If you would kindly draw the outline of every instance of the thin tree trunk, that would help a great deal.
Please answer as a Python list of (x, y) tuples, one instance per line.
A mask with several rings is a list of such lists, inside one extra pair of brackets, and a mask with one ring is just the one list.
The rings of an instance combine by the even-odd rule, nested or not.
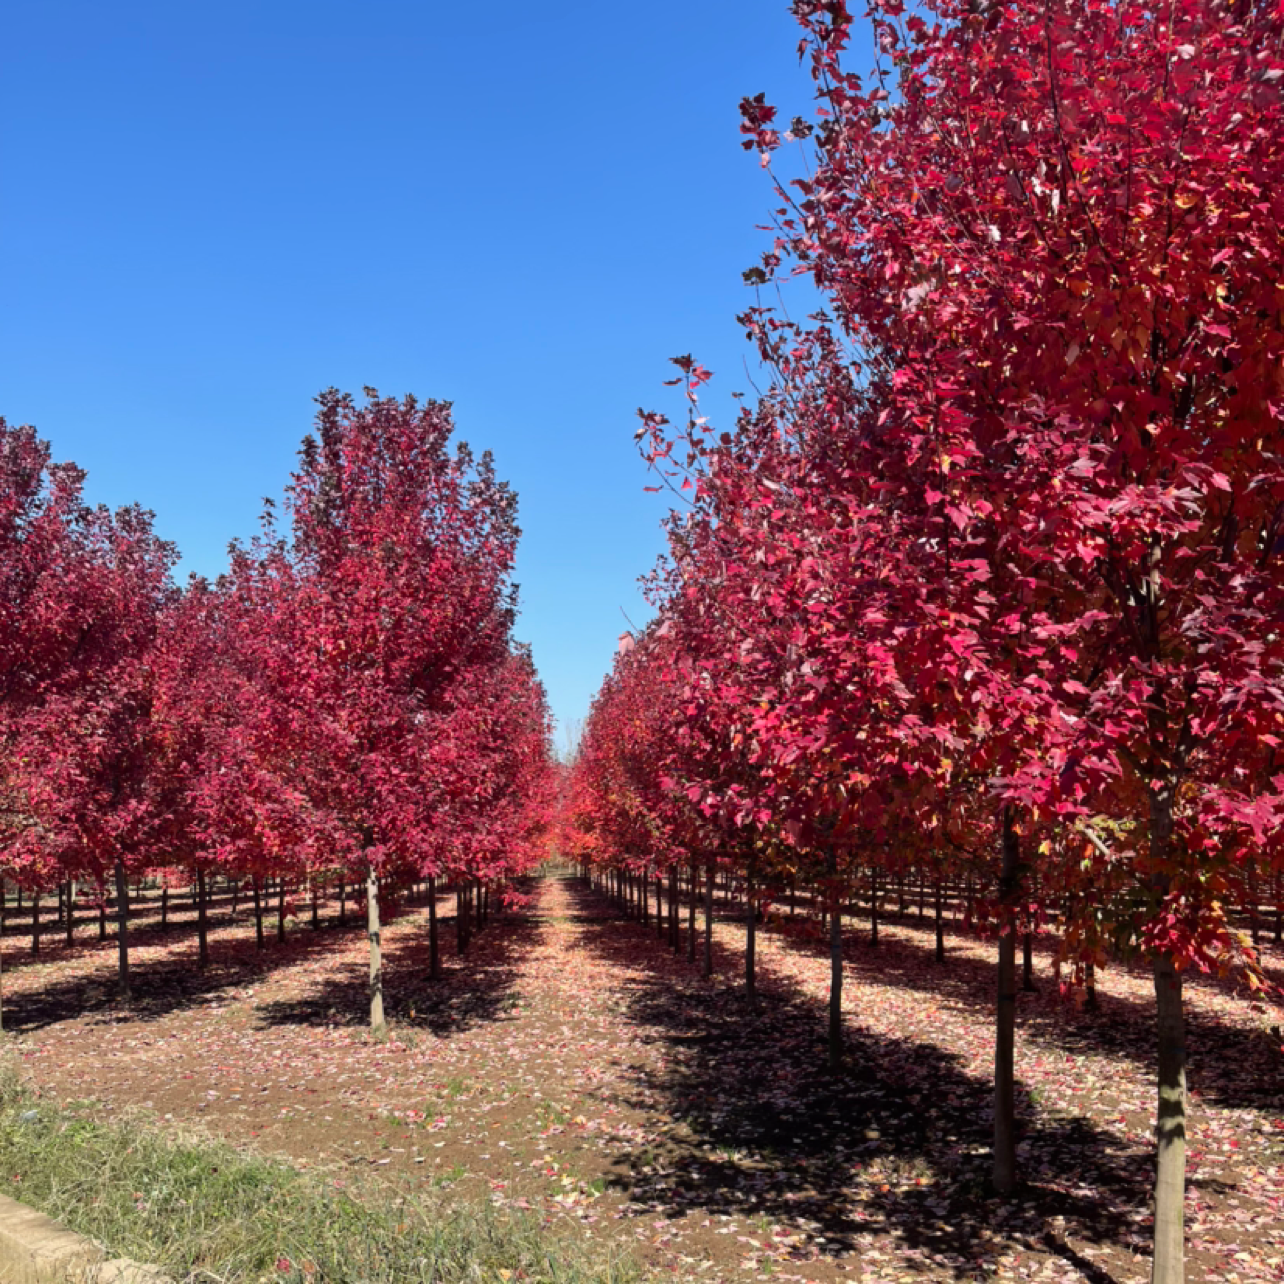
[(663, 895), (663, 880), (657, 867), (655, 878), (656, 908), (655, 915), (658, 939), (663, 940), (665, 932), (665, 921)]
[(311, 927), (315, 930), (319, 930), (320, 926), (319, 909), (319, 891), (317, 882), (314, 876), (311, 880)]
[(162, 881), (161, 890), (161, 930), (167, 932), (169, 927), (168, 920), (168, 902), (169, 890), (167, 882)]
[(1255, 948), (1260, 946), (1260, 925), (1258, 909), (1259, 887), (1257, 872), (1257, 863), (1255, 858), (1250, 858), (1247, 869), (1247, 883), (1250, 938), (1252, 943)]
[(430, 979), (439, 980), (441, 973), (439, 943), (439, 934), (436, 899), (436, 876), (429, 876), (428, 881), (429, 915)]
[(687, 958), (690, 963), (694, 963), (696, 958), (696, 905), (699, 885), (698, 868), (696, 861), (692, 859), (689, 870), (689, 891), (687, 925)]
[(870, 909), (870, 945), (873, 949), (879, 946), (879, 892), (877, 867), (872, 867), (871, 872)]
[(1274, 924), (1274, 943), (1279, 946), (1284, 938), (1284, 879), (1277, 873), (1274, 879), (1274, 899), (1275, 903)]
[[(1160, 953), (1153, 960), (1157, 1009), (1158, 1045), (1157, 1160), (1154, 1206), (1154, 1243), (1151, 1284), (1181, 1284), (1184, 1279), (1184, 1211), (1186, 1151), (1186, 1049), (1182, 980), (1171, 955)], [(1166, 859), (1171, 842), (1173, 819), (1173, 781), (1165, 779), (1149, 796), (1150, 857), (1157, 866)]]
[(467, 889), (466, 885), (462, 881), (458, 886), (456, 892), (457, 909), (456, 920), (457, 952), (462, 956), (467, 950), (469, 942), (469, 931)]
[(945, 963), (945, 946), (943, 922), (943, 894), (942, 879), (939, 873), (934, 877), (935, 954), (935, 961), (939, 964)]
[(1095, 961), (1089, 960), (1085, 966), (1085, 985), (1086, 997), (1084, 1006), (1087, 1011), (1096, 1012), (1099, 1007), (1099, 1003), (1095, 980)]
[(254, 874), (252, 881), (253, 904), (256, 930), (256, 945), (259, 950), (265, 949), (265, 940), (260, 875)]
[(745, 888), (746, 914), (745, 984), (747, 997), (751, 1000), (756, 1000), (756, 913), (754, 901), (754, 866), (752, 858), (748, 864)]
[(40, 947), (40, 908), (41, 896), (39, 891), (35, 890), (32, 894), (31, 904), (32, 918), (31, 949), (32, 955), (38, 955)]
[(378, 879), (373, 865), (367, 865), (367, 931), (370, 950), (369, 969), (370, 1023), (372, 1033), (378, 1036), (386, 1033), (386, 1023), (384, 1014)]
[(128, 911), (129, 907), (127, 879), (123, 861), (117, 859), (115, 866), (116, 906), (117, 921), (119, 986), (121, 998), (127, 1000), (131, 997), (128, 944)]
[(202, 968), (208, 965), (209, 957), (207, 913), (207, 886), (205, 869), (198, 867), (197, 874), (198, 898), (198, 921), (199, 963)]
[(77, 889), (75, 881), (67, 880), (65, 901), (66, 907), (65, 932), (65, 944), (70, 947), (74, 942), (75, 918), (75, 906)]
[(837, 852), (831, 844), (826, 854), (826, 868), (830, 883), (830, 928), (829, 937), (831, 978), (829, 1002), (828, 1039), (828, 1066), (831, 1071), (838, 1071), (842, 1061), (842, 994), (843, 972), (842, 947), (842, 922), (840, 892), (837, 882)]
[(992, 1180), (996, 1191), (1005, 1195), (1012, 1191), (1016, 1182), (1015, 1102), (1015, 1032), (1016, 988), (1015, 963), (1016, 938), (1012, 912), (1018, 891), (1020, 854), (1019, 836), (1016, 829), (1014, 808), (1009, 804), (1004, 807), (1002, 822), (1002, 860), (999, 884), (999, 897), (1002, 917), (999, 930), (996, 1020), (993, 1160)]
[(1023, 992), (1031, 993), (1037, 991), (1037, 987), (1034, 983), (1033, 976), (1033, 932), (1027, 931), (1023, 934), (1022, 987)]
[(714, 858), (710, 857), (707, 863), (704, 891), (704, 944), (702, 974), (706, 979), (713, 978), (713, 927), (716, 866)]
[(669, 939), (670, 947), (676, 955), (680, 951), (680, 923), (678, 911), (678, 867), (676, 862), (670, 865), (669, 874)]
[(346, 927), (346, 876), (341, 876), (339, 883), (340, 901), (338, 923), (341, 928)]
[(98, 885), (99, 911), (99, 941), (106, 941), (107, 931), (106, 888), (101, 881)]
[(285, 920), (285, 881), (283, 877), (279, 877), (276, 881), (277, 893), (277, 941), (283, 943), (286, 937)]

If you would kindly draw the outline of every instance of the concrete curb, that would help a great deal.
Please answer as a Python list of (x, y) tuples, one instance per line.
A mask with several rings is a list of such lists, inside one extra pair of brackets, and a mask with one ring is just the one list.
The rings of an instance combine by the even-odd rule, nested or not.
[(123, 1258), (109, 1259), (101, 1246), (91, 1239), (70, 1230), (28, 1206), (0, 1194), (0, 1284), (171, 1284), (168, 1278), (155, 1268)]

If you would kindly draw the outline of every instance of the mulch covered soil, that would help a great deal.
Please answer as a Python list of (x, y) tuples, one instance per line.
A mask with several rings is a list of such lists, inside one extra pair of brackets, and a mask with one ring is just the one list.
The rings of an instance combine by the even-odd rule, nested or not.
[[(39, 960), (22, 959), (20, 939), (7, 938), (4, 1015), (29, 1076), (44, 1093), (136, 1109), (326, 1171), (338, 1187), (386, 1174), (393, 1181), (449, 1186), (580, 1225), (587, 1236), (629, 1240), (659, 1270), (698, 1280), (883, 1281), (986, 1279), (1134, 1284), (1148, 1279), (1152, 1164), (1154, 998), (1148, 973), (1114, 969), (1099, 976), (1100, 1011), (1089, 1013), (1059, 995), (1047, 950), (1038, 957), (1040, 992), (1020, 996), (1018, 1050), (1023, 1187), (1009, 1200), (987, 1193), (994, 947), (952, 933), (946, 965), (933, 963), (931, 930), (911, 913), (883, 925), (877, 950), (854, 923), (846, 941), (847, 1068), (837, 1076), (825, 1071), (824, 1015), (829, 963), (801, 921), (782, 916), (759, 935), (759, 1000), (750, 1005), (739, 986), (744, 929), (729, 918), (716, 926), (718, 974), (713, 981), (579, 882), (550, 876), (533, 883), (529, 907), (492, 920), (462, 959), (443, 930), (445, 978), (428, 981), (426, 908), (411, 905), (384, 932), (390, 1040), (378, 1043), (365, 1034), (366, 944), (360, 928), (292, 926), (285, 942), (258, 952), (243, 901), (236, 923), (218, 906), (209, 967), (199, 970), (189, 912), (167, 933), (141, 932), (133, 952), (134, 1003), (116, 1001), (114, 943), (47, 946)], [(1211, 979), (1189, 983), (1191, 1083), (1188, 1234), (1192, 1281), (1284, 1280), (1284, 1062), (1277, 1010), (1251, 1004)]]

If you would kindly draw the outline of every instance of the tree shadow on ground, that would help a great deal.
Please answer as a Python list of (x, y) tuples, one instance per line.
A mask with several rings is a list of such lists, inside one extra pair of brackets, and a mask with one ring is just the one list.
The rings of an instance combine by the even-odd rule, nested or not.
[[(412, 918), (402, 917), (398, 933), (386, 937), (383, 958), (383, 985), (386, 1017), (400, 1030), (422, 1031), (443, 1038), (481, 1024), (508, 1019), (517, 1001), (516, 983), (522, 958), (528, 956), (541, 929), (532, 916), (514, 913), (495, 919), (474, 936), (465, 955), (458, 954), (454, 916), (439, 916), (441, 977), (434, 981), (430, 974), (430, 945), (427, 911), (418, 907)], [(347, 959), (325, 970), (304, 994), (259, 1004), (255, 1013), (258, 1023), (269, 1026), (294, 1024), (363, 1026), (369, 1023), (369, 973), (366, 959)]]
[(222, 1003), (234, 989), (261, 982), (275, 972), (300, 965), (334, 946), (337, 935), (294, 929), (282, 943), (270, 938), (266, 949), (256, 949), (253, 935), (210, 940), (211, 960), (205, 968), (198, 967), (194, 951), (154, 958), (138, 957), (143, 949), (182, 940), (181, 935), (157, 939), (140, 934), (131, 939), (130, 979), (132, 996), (128, 1002), (120, 998), (116, 967), (116, 943), (112, 940), (74, 945), (41, 962), (57, 970), (55, 978), (43, 982), (39, 974), (23, 976), (20, 988), (4, 995), (4, 1028), (22, 1034), (88, 1016), (102, 1022), (158, 1020), (181, 1008)]
[(1056, 1255), (1097, 1284), (1120, 1278), (1067, 1245), (1063, 1234), (1125, 1254), (1145, 1249), (1153, 1154), (1081, 1119), (1040, 1119), (1026, 1093), (1019, 1091), (1020, 1161), (1028, 1180), (1011, 1200), (988, 1193), (992, 1085), (965, 1073), (957, 1057), (931, 1044), (891, 1038), (847, 1026), (844, 1069), (836, 1075), (825, 1070), (824, 1006), (767, 965), (759, 970), (760, 999), (752, 1006), (738, 990), (676, 975), (674, 962), (645, 927), (619, 920), (605, 901), (582, 884), (571, 884), (585, 947), (630, 970), (637, 979), (625, 983), (628, 1015), (664, 1046), (661, 1069), (637, 1072), (632, 1107), (673, 1115), (686, 1133), (657, 1154), (655, 1147), (628, 1155), (618, 1181), (636, 1207), (675, 1217), (701, 1210), (783, 1222), (807, 1230), (826, 1255), (843, 1256), (869, 1248), (875, 1237), (892, 1236), (900, 1258), (930, 1262), (959, 1276), (994, 1268), (1001, 1253), (1024, 1250)]
[[(1046, 1047), (1078, 1055), (1105, 1055), (1125, 1058), (1148, 1072), (1156, 1065), (1155, 1004), (1102, 991), (1095, 1012), (1061, 999), (1051, 975), (1053, 950), (1047, 945), (1041, 951), (1041, 988), (1037, 994), (1021, 994), (1018, 1021), (1023, 1036)], [(1284, 1077), (1284, 1055), (1264, 1024), (1260, 1030), (1228, 1023), (1196, 1003), (1201, 991), (1214, 989), (1218, 982), (1198, 977), (1188, 979), (1186, 992), (1197, 1000), (1187, 1004), (1187, 1037), (1191, 1084), (1206, 1102), (1238, 1109), (1271, 1109)], [(844, 929), (844, 964), (846, 973), (859, 981), (916, 990), (949, 1000), (975, 1012), (978, 1020), (991, 1021), (994, 1005), (995, 961), (948, 951), (944, 965), (934, 962), (934, 945), (928, 932), (920, 940), (902, 933), (883, 935), (877, 948), (870, 947), (867, 934)], [(827, 947), (804, 936), (785, 932), (772, 934), (784, 949), (827, 958)]]

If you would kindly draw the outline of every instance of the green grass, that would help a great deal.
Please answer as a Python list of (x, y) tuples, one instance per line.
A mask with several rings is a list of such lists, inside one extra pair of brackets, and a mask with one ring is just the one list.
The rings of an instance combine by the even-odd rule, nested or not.
[(542, 1227), (537, 1216), (498, 1209), (485, 1201), (399, 1191), (386, 1181), (340, 1191), (334, 1179), (162, 1126), (150, 1116), (107, 1120), (90, 1104), (57, 1107), (22, 1088), (10, 1066), (0, 1068), (0, 1189), (104, 1245), (110, 1253), (158, 1265), (178, 1280), (299, 1284), (410, 1284), (480, 1284), (519, 1279), (538, 1284), (632, 1284), (642, 1278), (638, 1267), (606, 1244)]

